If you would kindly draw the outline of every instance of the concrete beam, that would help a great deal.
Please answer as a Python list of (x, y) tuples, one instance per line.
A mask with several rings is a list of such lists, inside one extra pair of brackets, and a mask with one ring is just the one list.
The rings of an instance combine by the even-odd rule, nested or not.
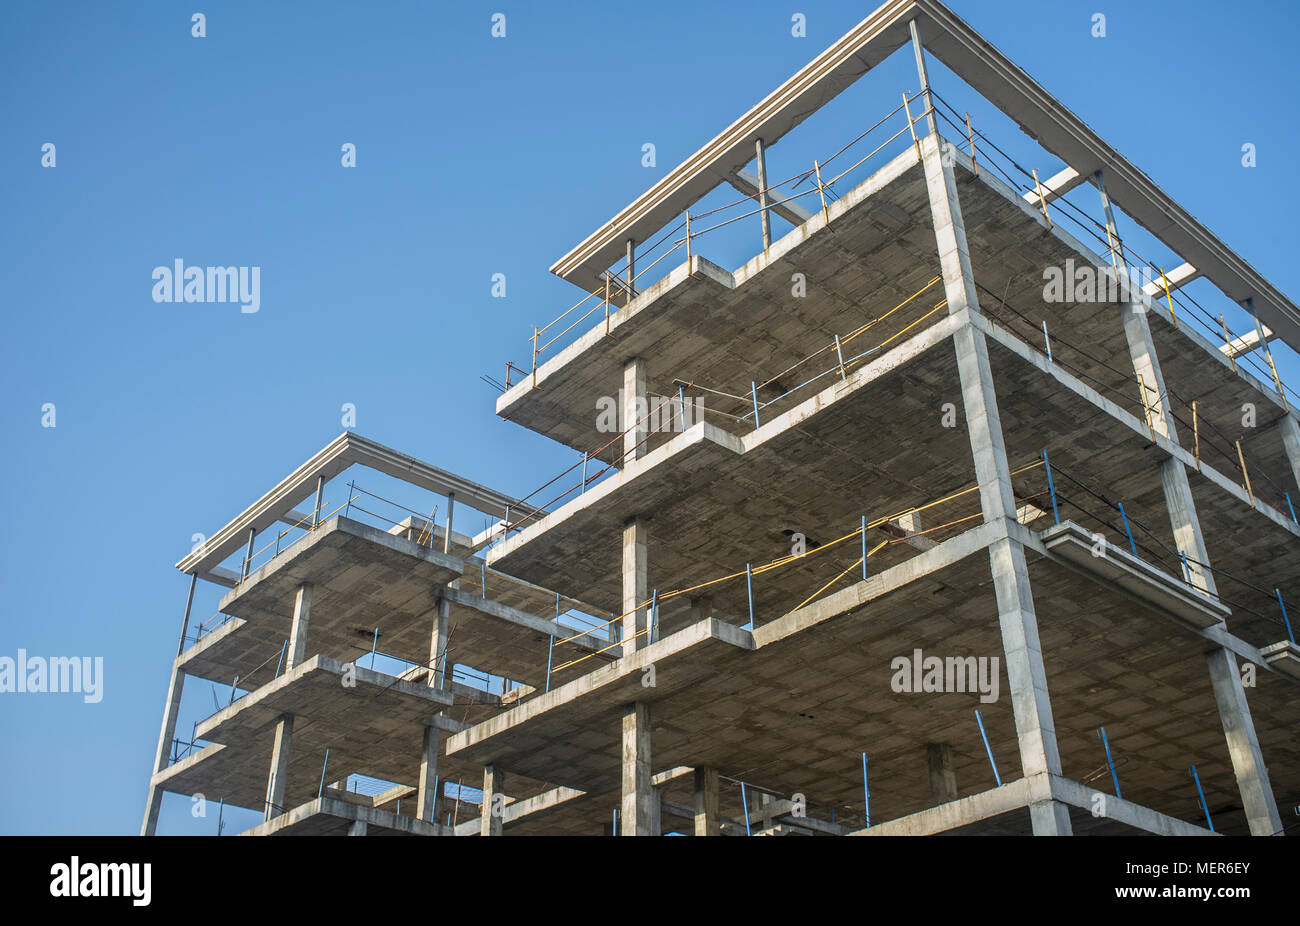
[[(770, 210), (796, 227), (812, 217), (813, 213), (802, 206), (795, 200), (775, 190), (769, 190), (767, 194)], [(757, 177), (741, 168), (727, 175), (727, 180), (736, 190), (744, 195), (757, 199), (761, 188)]]
[(1167, 272), (1163, 281), (1154, 280), (1143, 285), (1143, 291), (1147, 296), (1157, 300), (1165, 294), (1166, 283), (1170, 292), (1176, 291), (1197, 279), (1201, 276), (1199, 271), (1189, 263), (1185, 262), (1172, 270)]
[[(1071, 167), (1067, 166), (1047, 180), (1041, 182), (1042, 192), (1042, 198), (1049, 203), (1065, 195), (1076, 187), (1085, 183), (1087, 178)], [(1022, 198), (1026, 203), (1035, 208), (1040, 207), (1040, 196), (1037, 190), (1022, 193)]]

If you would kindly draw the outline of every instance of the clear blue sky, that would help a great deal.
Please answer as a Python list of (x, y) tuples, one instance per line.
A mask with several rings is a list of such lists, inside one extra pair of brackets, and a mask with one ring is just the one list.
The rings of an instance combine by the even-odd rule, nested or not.
[[(0, 833), (136, 833), (188, 580), (172, 568), (196, 532), (212, 532), (340, 431), (340, 405), (355, 403), (358, 432), (510, 493), (523, 494), (573, 459), (573, 453), (496, 418), (482, 372), (501, 377), (505, 360), (528, 361), (527, 333), (576, 300), (573, 288), (546, 273), (553, 261), (866, 15), (875, 2), (730, 3), (491, 3), (128, 3), (9, 2), (0, 7), (0, 171), (0, 270), (5, 300), (0, 372), (5, 527), (0, 558), (0, 653), (103, 656), (104, 700), (86, 705), (78, 695), (0, 694)], [(1278, 0), (1245, 7), (1170, 0), (1125, 3), (953, 0), (951, 6), (1292, 297), (1300, 297), (1294, 152), (1300, 147), (1294, 73), (1295, 5)], [(154, 303), (151, 270), (179, 257), (190, 263), (261, 266), (261, 311), (242, 315), (236, 305)], [(885, 68), (863, 111), (873, 121), (916, 81), (907, 60)], [(170, 807), (162, 832), (212, 830)], [(858, 130), (832, 124), (815, 141), (831, 151)], [(507, 38), (490, 37), (490, 15), (507, 13)], [(507, 274), (507, 299), (490, 298), (491, 275)], [(1106, 39), (1089, 34), (1095, 9), (1108, 14)], [(791, 13), (807, 14), (807, 38), (790, 36)], [(193, 11), (207, 14), (207, 37), (190, 37)], [(342, 143), (357, 145), (357, 168), (340, 167)], [(1241, 167), (1242, 143), (1257, 145), (1258, 167)], [(43, 143), (56, 144), (57, 167), (40, 167)], [(657, 167), (641, 166), (641, 145), (657, 145)], [(55, 403), (57, 427), (41, 427), (43, 404)]]

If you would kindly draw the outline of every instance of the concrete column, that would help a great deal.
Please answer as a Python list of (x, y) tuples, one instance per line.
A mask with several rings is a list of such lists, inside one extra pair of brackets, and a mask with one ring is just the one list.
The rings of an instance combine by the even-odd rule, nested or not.
[[(1278, 422), (1285, 450), (1296, 485), (1300, 488), (1300, 426), (1294, 413), (1288, 411)], [(1300, 503), (1300, 498), (1293, 498), (1293, 503)]]
[(931, 98), (927, 70), (925, 62), (923, 48), (919, 35), (915, 19), (908, 22), (920, 84), (924, 94), (923, 99), (926, 109), (932, 110), (927, 114), (927, 125), (931, 136), (937, 136), (938, 131), (936, 116), (933, 110), (933, 102)]
[(351, 821), (348, 827), (347, 836), (367, 836), (368, 826), (366, 821), (361, 820)]
[(1239, 791), (1251, 834), (1257, 836), (1281, 835), (1282, 825), (1240, 677), (1236, 656), (1229, 649), (1218, 647), (1207, 653), (1210, 677)]
[(972, 311), (979, 311), (979, 304), (958, 197), (956, 180), (952, 165), (944, 165), (937, 134), (932, 134), (921, 140), (922, 157), (949, 314), (957, 314), (968, 308)]
[(1188, 558), (1187, 571), (1192, 586), (1217, 597), (1217, 588), (1214, 577), (1209, 568), (1209, 559), (1184, 464), (1180, 460), (1170, 457), (1160, 463), (1161, 481), (1168, 509), (1175, 547)]
[(480, 813), (481, 817), (480, 836), (502, 836), (503, 818), (501, 814), (493, 812), (498, 796), (504, 796), (504, 773), (492, 764), (484, 767), (483, 795)]
[[(168, 766), (186, 674), (173, 660), (164, 710), (151, 776), (158, 773)], [(162, 796), (162, 792), (153, 785), (151, 780), (148, 790), (146, 805), (140, 836), (155, 836)], [(192, 573), (178, 646), (177, 659), (184, 652), (187, 633), (197, 581), (197, 575)]]
[(287, 658), (285, 669), (286, 673), (303, 662), (306, 656), (306, 645), (313, 588), (310, 583), (303, 583), (297, 590), (291, 627)]
[[(1038, 632), (1023, 547), (1019, 542), (1006, 538), (992, 543), (989, 553), (999, 611), (999, 621), (1023, 775), (1027, 777), (1044, 772), (1058, 776), (1062, 773)], [(1035, 835), (1071, 835), (1068, 814), (1063, 807), (1051, 806), (1032, 816)]]
[(936, 804), (946, 803), (958, 799), (958, 793), (953, 762), (951, 746), (947, 743), (927, 744), (927, 754), (930, 785), (932, 797)]
[[(1145, 310), (1140, 301), (1121, 299), (1119, 306), (1122, 323), (1135, 375), (1140, 379), (1140, 388), (1136, 378), (1134, 384), (1145, 409), (1144, 416), (1149, 416), (1151, 429), (1160, 435), (1176, 440), (1169, 401)], [(1103, 205), (1108, 233), (1114, 249), (1114, 270), (1120, 277), (1118, 282), (1125, 294), (1129, 285), (1127, 266), (1103, 173), (1098, 170), (1093, 176)]]
[(455, 493), (450, 490), (447, 494), (447, 508), (444, 532), (444, 536), (443, 553), (450, 553), (453, 524), (453, 519), (455, 499)]
[(627, 288), (625, 305), (630, 304), (635, 294), (635, 287), (634, 280), (636, 275), (635, 270), (635, 242), (631, 239), (626, 240), (626, 276)]
[(294, 717), (290, 714), (284, 714), (276, 721), (264, 813), (264, 820), (268, 821), (290, 809), (284, 806), (288, 775)]
[(619, 834), (627, 836), (641, 836), (652, 835), (652, 791), (650, 715), (649, 706), (642, 701), (626, 706), (622, 721), (622, 807), (620, 815)]
[(622, 656), (628, 656), (649, 643), (649, 634), (643, 633), (648, 625), (649, 605), (643, 604), (649, 599), (646, 525), (642, 518), (634, 517), (625, 522), (623, 530), (622, 555), (623, 610), (622, 629)]
[(760, 209), (763, 249), (765, 252), (770, 248), (771, 240), (770, 213), (768, 207), (767, 180), (765, 149), (764, 141), (760, 138), (755, 141), (756, 155), (756, 163), (759, 192), (758, 196)]
[(440, 747), (440, 728), (428, 724), (424, 730), (417, 793), (417, 801), (416, 818), (423, 820), (432, 820), (436, 822), (436, 812), (438, 808), (438, 759)]
[[(1023, 545), (1007, 537), (990, 545), (989, 552), (1023, 774), (1027, 777), (1042, 772), (1062, 774)], [(953, 334), (963, 401), (984, 520), (990, 523), (1016, 521), (1016, 508), (986, 341), (982, 332), (966, 323)], [(937, 136), (931, 135), (922, 140), (922, 153), (941, 268), (950, 314), (980, 311), (952, 166), (943, 164)], [(1050, 802), (1031, 814), (1035, 835), (1067, 835), (1072, 832), (1065, 806)]]
[(657, 787), (651, 787), (651, 794), (650, 835), (655, 836), (659, 836), (663, 835), (662, 824), (662, 789)]
[(1069, 815), (1069, 805), (1055, 800), (1049, 800), (1030, 805), (1031, 832), (1036, 836), (1072, 836), (1072, 826)]
[(695, 807), (694, 836), (720, 836), (719, 795), (719, 776), (717, 770), (709, 767), (695, 767), (694, 772), (694, 799)]
[(448, 687), (448, 681), (451, 675), (451, 660), (447, 651), (449, 612), (449, 602), (446, 597), (439, 594), (430, 640), (429, 660), (430, 670), (427, 680), (430, 687), (441, 689)]
[(646, 364), (642, 358), (633, 358), (625, 363), (622, 396), (623, 461), (623, 467), (647, 454), (649, 448), (645, 441), (649, 433)]
[(1005, 519), (1016, 520), (1016, 507), (996, 398), (986, 340), (983, 333), (968, 323), (953, 334), (963, 402), (984, 520), (991, 523)]

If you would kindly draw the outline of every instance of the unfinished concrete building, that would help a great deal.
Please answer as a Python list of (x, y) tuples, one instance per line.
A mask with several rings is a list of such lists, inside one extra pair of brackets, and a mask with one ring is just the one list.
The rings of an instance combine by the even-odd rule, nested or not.
[[(891, 0), (561, 259), (551, 270), (582, 289), (584, 299), (532, 336), (532, 364), (509, 364), (496, 413), (580, 453), (572, 468), (516, 499), (347, 432), (179, 561), (187, 575), (227, 587), (215, 620), (184, 619), (142, 829), (153, 833), (163, 792), (200, 794), (264, 814), (249, 834), (496, 835), (1282, 834), (1300, 799), (1300, 658), (1286, 610), (1300, 599), (1300, 427), (1271, 349), (1300, 347), (1300, 309), (1016, 66), (936, 0)], [(894, 109), (842, 125), (843, 148), (781, 180), (769, 176), (768, 149), (895, 52), (915, 57), (915, 78)], [(1015, 163), (992, 132), (951, 107), (926, 70), (935, 59), (1037, 141), (1050, 176)], [(185, 677), (229, 684), (230, 700), (181, 739), (175, 723)], [(1254, 329), (1240, 336), (1190, 295), (1197, 278), (1248, 311)], [(730, 271), (705, 256), (727, 228), (749, 235), (751, 257)], [(404, 507), (365, 488), (365, 469), (429, 497)], [(1151, 264), (1135, 252), (1141, 228), (1182, 262)], [(1164, 267), (1143, 285), (1130, 285), (1133, 264)], [(351, 775), (384, 783), (374, 794), (348, 789)], [(480, 533), (462, 527), (469, 509), (488, 518)]]

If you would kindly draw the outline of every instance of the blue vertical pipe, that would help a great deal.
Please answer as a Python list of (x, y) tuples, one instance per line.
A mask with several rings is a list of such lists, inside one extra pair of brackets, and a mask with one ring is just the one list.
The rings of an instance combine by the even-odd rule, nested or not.
[(1190, 772), (1195, 782), (1198, 793), (1199, 800), (1206, 820), (1207, 826), (1211, 832), (1215, 832), (1197, 770), (1195, 765), (1190, 767)]
[(862, 758), (864, 797), (864, 815), (866, 827), (870, 828), (869, 797), (868, 774), (868, 760), (867, 753), (863, 751)]
[(751, 381), (751, 392), (755, 421), (755, 428), (759, 428), (759, 405), (756, 392), (756, 384)]
[(1136, 557), (1138, 556), (1135, 543), (1122, 502), (1117, 502), (1118, 509), (1121, 515), (1125, 530), (1129, 541), (1132, 554)]
[(998, 786), (1002, 784), (996, 764), (980, 713), (976, 708), (975, 714), (986, 752)]
[(1285, 492), (1284, 493), (1293, 522), (1294, 523), (1300, 524), (1300, 520), (1297, 520), (1296, 514), (1290, 498), (1289, 493)]
[(1286, 609), (1279, 589), (1275, 588), (1275, 593), (1282, 613), (1283, 619), (1289, 639), (1292, 644), (1296, 642)]
[(745, 822), (746, 832), (747, 836), (752, 835), (750, 820), (748, 809), (746, 786), (745, 781), (740, 782), (742, 801), (742, 805)]
[(554, 634), (552, 633), (549, 638), (548, 651), (548, 659), (546, 683), (545, 690), (549, 692), (552, 672), (553, 658)]
[(327, 747), (323, 764), (319, 787), (318, 788), (318, 798), (322, 797), (323, 793), (323, 787), (327, 770), (330, 751), (328, 747)]
[(1105, 749), (1108, 767), (1111, 773), (1116, 797), (1123, 798), (1118, 781), (1116, 768), (1112, 759), (1112, 756), (1104, 726), (1099, 727), (1099, 734), (1102, 740)]
[(1054, 523), (1059, 524), (1060, 520), (1056, 494), (1054, 488), (1054, 484), (1051, 472), (1051, 467), (1047, 451), (1044, 449), (1042, 453), (1046, 471), (1049, 492), (1051, 499)]
[(867, 528), (865, 515), (861, 517), (861, 542), (862, 564), (862, 578), (865, 582), (867, 578), (867, 549), (866, 532)]

